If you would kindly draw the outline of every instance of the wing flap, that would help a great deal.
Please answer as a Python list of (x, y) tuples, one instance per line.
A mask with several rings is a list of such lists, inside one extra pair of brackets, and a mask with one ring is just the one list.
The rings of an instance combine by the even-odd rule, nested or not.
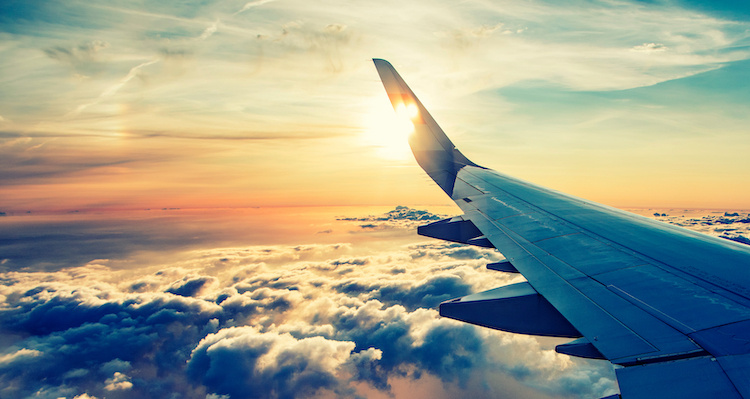
[(745, 354), (743, 355), (718, 357), (717, 361), (732, 382), (735, 388), (742, 396), (746, 398), (750, 397), (750, 354)]
[(566, 344), (558, 345), (555, 347), (555, 351), (562, 354), (579, 357), (593, 359), (606, 359), (587, 338), (581, 338)]
[(474, 245), (491, 248), (493, 248), (492, 244), (484, 237), (482, 232), (469, 220), (466, 220), (461, 216), (445, 219), (421, 226), (417, 229), (418, 234), (423, 236), (441, 239), (448, 241)]
[(526, 334), (545, 336), (564, 337), (580, 337), (581, 335), (547, 300), (537, 293), (528, 283), (524, 282), (501, 287), (441, 303), (439, 309), (440, 315), (462, 321), (504, 331)]
[(688, 359), (615, 369), (623, 398), (656, 399), (670, 398), (693, 399), (718, 398), (724, 399), (741, 398), (734, 385), (723, 371), (718, 362), (708, 356)]
[(487, 269), (496, 271), (500, 271), (508, 273), (520, 273), (512, 264), (510, 261), (504, 260), (504, 261), (492, 263), (486, 265)]

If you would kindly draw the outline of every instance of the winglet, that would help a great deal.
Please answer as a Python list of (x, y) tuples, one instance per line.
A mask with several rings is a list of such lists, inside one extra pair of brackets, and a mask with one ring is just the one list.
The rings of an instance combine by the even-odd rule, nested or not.
[(407, 85), (395, 69), (388, 61), (381, 59), (373, 59), (374, 63), (393, 107), (397, 113), (406, 111), (414, 126), (414, 131), (409, 138), (409, 144), (418, 163), (427, 173), (448, 195), (452, 197), (457, 171), (466, 166), (478, 166), (465, 157), (454, 145)]

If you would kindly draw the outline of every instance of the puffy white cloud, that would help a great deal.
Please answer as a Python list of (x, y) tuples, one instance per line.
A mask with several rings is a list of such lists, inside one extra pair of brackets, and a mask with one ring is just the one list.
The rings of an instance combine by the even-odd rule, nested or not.
[(542, 392), (548, 387), (572, 394), (600, 394), (614, 386), (610, 367), (605, 362), (592, 365), (557, 354), (530, 338), (521, 338), (440, 318), (434, 308), (440, 301), (514, 281), (518, 277), (484, 270), (484, 265), (500, 258), (491, 250), (435, 241), (404, 244), (399, 233), (394, 247), (386, 252), (355, 244), (232, 247), (196, 250), (182, 253), (176, 261), (122, 270), (108, 265), (117, 262), (98, 260), (83, 266), (47, 272), (2, 272), (0, 326), (18, 333), (3, 359), (0, 396), (14, 398), (40, 391), (103, 397), (122, 391), (135, 398), (163, 397), (173, 393), (188, 397), (222, 396), (247, 397), (252, 392), (275, 397), (307, 397), (323, 393), (347, 398), (368, 390), (390, 392), (396, 381), (419, 381), (428, 374), (442, 381), (447, 390), (460, 390), (468, 384), (479, 393), (496, 372)]
[(330, 340), (319, 336), (297, 339), (287, 333), (261, 332), (251, 327), (231, 327), (205, 337), (192, 352), (188, 365), (187, 372), (195, 378), (202, 381), (210, 390), (220, 394), (227, 394), (231, 397), (256, 397), (261, 391), (263, 396), (278, 397), (306, 397), (322, 388), (334, 388), (338, 385), (339, 369), (349, 359), (355, 344), (351, 342)]
[(124, 374), (119, 372), (115, 372), (112, 377), (107, 379), (105, 383), (104, 389), (108, 391), (126, 390), (130, 390), (133, 386), (130, 377)]

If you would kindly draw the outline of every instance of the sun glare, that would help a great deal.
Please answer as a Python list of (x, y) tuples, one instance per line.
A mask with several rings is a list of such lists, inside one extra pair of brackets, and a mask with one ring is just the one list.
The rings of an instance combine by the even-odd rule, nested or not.
[(396, 107), (396, 112), (385, 102), (379, 98), (374, 100), (369, 108), (369, 112), (365, 115), (363, 135), (363, 140), (366, 145), (374, 147), (378, 155), (384, 158), (398, 160), (408, 159), (411, 155), (408, 143), (408, 135), (415, 130), (411, 119), (418, 114), (417, 107), (413, 104), (408, 105), (400, 104)]

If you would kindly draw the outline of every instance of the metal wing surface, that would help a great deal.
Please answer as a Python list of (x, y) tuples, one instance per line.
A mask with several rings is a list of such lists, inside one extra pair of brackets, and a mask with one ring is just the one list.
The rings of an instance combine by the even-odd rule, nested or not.
[(694, 232), (538, 186), (475, 164), (458, 151), (389, 62), (375, 58), (374, 62), (395, 111), (417, 108), (408, 113), (415, 128), (408, 139), (417, 162), (463, 211), (462, 215), (418, 228), (422, 235), (498, 249), (507, 261), (488, 265), (488, 269), (521, 273), (528, 281), (441, 303), (441, 315), (492, 328), (527, 334), (579, 338), (556, 348), (558, 352), (581, 357), (605, 359), (614, 364), (622, 398), (750, 398), (750, 246)]

